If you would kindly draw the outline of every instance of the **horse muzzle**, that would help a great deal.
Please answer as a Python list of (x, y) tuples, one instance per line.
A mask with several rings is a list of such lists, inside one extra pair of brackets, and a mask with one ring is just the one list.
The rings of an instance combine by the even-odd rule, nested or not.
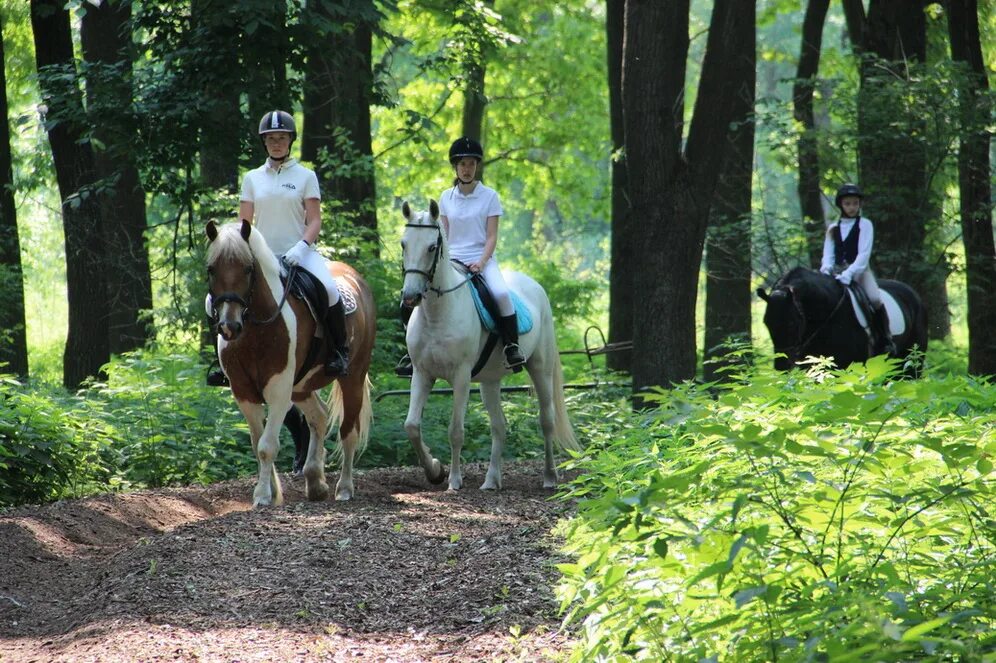
[(243, 329), (243, 325), (241, 321), (234, 320), (236, 321), (219, 321), (217, 325), (217, 331), (225, 340), (231, 342), (238, 338)]

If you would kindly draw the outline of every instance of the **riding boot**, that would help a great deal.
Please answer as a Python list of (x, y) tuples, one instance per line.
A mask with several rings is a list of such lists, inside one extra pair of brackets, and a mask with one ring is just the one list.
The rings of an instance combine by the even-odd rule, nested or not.
[(326, 375), (333, 376), (343, 376), (348, 375), (349, 352), (345, 319), (345, 311), (343, 303), (340, 298), (336, 303), (328, 308), (325, 318), (328, 354), (324, 369)]
[[(408, 353), (405, 353), (403, 357), (400, 359), (395, 368), (395, 374), (400, 377), (413, 377), (413, 367), (411, 359)], [(402, 305), (401, 310), (402, 324), (404, 329), (407, 329), (408, 323), (414, 311), (413, 307)]]
[(518, 372), (526, 361), (521, 352), (518, 342), (517, 317), (515, 313), (509, 316), (503, 316), (498, 318), (498, 329), (504, 343), (505, 364), (507, 368), (511, 369), (515, 372)]
[(878, 350), (882, 353), (892, 356), (896, 356), (897, 350), (892, 338), (888, 318), (888, 314), (884, 305), (880, 305), (873, 313), (875, 331), (878, 338)]
[(213, 333), (212, 338), (214, 349), (214, 358), (208, 368), (208, 372), (206, 376), (206, 382), (207, 386), (218, 387), (230, 386), (229, 380), (221, 368), (217, 351), (217, 335)]

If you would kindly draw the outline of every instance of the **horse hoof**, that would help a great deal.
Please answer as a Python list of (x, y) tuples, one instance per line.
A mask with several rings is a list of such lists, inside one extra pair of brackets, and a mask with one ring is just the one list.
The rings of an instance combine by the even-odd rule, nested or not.
[(425, 473), (428, 481), (432, 484), (437, 485), (443, 482), (446, 477), (446, 472), (445, 467), (441, 465), (438, 460), (433, 459), (431, 468), (426, 470)]
[(500, 482), (495, 481), (489, 478), (480, 486), (480, 490), (485, 491), (500, 491), (501, 487)]
[(348, 501), (352, 499), (353, 495), (352, 491), (343, 489), (344, 490), (339, 490), (336, 494), (336, 501)]
[(310, 501), (324, 501), (329, 496), (329, 489), (327, 483), (321, 483), (316, 485), (309, 485), (307, 489), (307, 496)]

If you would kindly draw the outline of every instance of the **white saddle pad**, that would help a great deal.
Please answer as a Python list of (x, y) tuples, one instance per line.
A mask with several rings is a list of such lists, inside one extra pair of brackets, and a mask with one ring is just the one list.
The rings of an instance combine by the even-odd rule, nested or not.
[[(898, 303), (893, 296), (884, 289), (880, 289), (880, 293), (888, 315), (890, 332), (893, 337), (903, 334), (906, 330), (905, 319)], [(860, 325), (865, 329), (868, 334), (870, 332), (869, 322), (852, 289), (847, 289), (855, 315)]]

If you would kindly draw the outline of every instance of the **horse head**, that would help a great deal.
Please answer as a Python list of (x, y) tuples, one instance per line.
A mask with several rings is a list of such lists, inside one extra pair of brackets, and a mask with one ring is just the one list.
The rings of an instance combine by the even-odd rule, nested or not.
[(805, 325), (804, 313), (792, 287), (779, 282), (768, 294), (761, 288), (756, 289), (758, 296), (767, 303), (763, 320), (770, 334), (776, 356), (774, 364), (776, 370), (788, 370), (794, 366), (800, 357), (799, 352)]
[(218, 332), (228, 341), (236, 340), (244, 327), (244, 316), (250, 305), (256, 272), (254, 255), (250, 245), (252, 226), (245, 219), (239, 224), (227, 224), (219, 228), (212, 220), (206, 225), (206, 234), (209, 240), (207, 259), (208, 285), (211, 298), (213, 319)]
[(404, 306), (413, 307), (420, 303), (427, 290), (431, 287), (441, 262), (445, 267), (448, 262), (448, 257), (443, 230), (439, 223), (439, 208), (435, 200), (430, 199), (429, 210), (413, 212), (407, 201), (402, 204), (402, 212), (406, 220), (405, 229), (401, 239), (404, 282), (402, 292), (402, 302)]

